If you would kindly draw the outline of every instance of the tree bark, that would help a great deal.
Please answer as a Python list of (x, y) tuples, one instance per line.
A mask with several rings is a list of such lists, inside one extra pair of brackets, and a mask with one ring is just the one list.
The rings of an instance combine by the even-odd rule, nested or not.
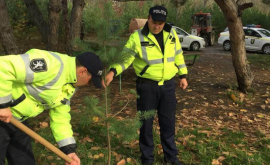
[(73, 5), (71, 15), (70, 21), (70, 25), (69, 38), (67, 46), (67, 52), (70, 56), (72, 53), (72, 52), (75, 48), (75, 47), (72, 43), (74, 39), (79, 38), (80, 38), (81, 28), (82, 18), (82, 14), (84, 6), (85, 5), (84, 0), (73, 0)]
[(67, 42), (69, 39), (68, 40), (70, 26), (69, 22), (68, 13), (68, 5), (67, 0), (62, 0), (62, 13), (64, 21), (64, 40), (66, 48), (67, 46)]
[(48, 41), (48, 45), (47, 49), (53, 51), (58, 51), (58, 44), (59, 26), (60, 20), (61, 4), (61, 0), (50, 0), (50, 3), (48, 4), (49, 20), (49, 24)]
[(246, 93), (251, 87), (254, 78), (250, 69), (250, 67), (247, 60), (245, 46), (245, 37), (243, 29), (241, 17), (239, 15), (239, 10), (238, 6), (234, 0), (215, 0), (215, 1), (221, 9), (227, 22), (228, 27), (230, 35), (231, 51), (232, 55), (232, 59), (233, 65), (235, 69), (238, 85), (239, 89), (244, 92)]
[(12, 28), (9, 21), (9, 18), (6, 6), (4, 0), (0, 0), (0, 21), (1, 19), (0, 28), (0, 39), (2, 43), (2, 45), (4, 49), (5, 54), (19, 54), (20, 52), (19, 48), (17, 45), (15, 37), (14, 37)]
[(48, 25), (44, 19), (35, 1), (36, 0), (24, 0), (25, 3), (31, 17), (33, 18), (37, 28), (38, 28), (39, 31), (42, 37), (42, 41), (46, 44), (48, 43)]

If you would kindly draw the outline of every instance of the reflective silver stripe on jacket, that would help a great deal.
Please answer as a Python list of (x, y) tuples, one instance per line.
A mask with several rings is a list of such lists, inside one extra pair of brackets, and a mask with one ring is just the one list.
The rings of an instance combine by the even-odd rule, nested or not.
[(69, 137), (71, 138), (67, 138), (60, 141), (58, 143), (59, 148), (60, 148), (64, 146), (66, 146), (70, 144), (76, 144), (76, 142), (74, 138), (75, 137)]
[[(39, 86), (35, 87), (32, 85), (34, 77), (34, 73), (30, 68), (29, 66), (30, 62), (29, 54), (25, 54), (21, 55), (22, 58), (25, 64), (26, 75), (25, 78), (25, 84), (28, 91), (34, 98), (42, 103), (45, 103), (44, 99), (42, 99), (39, 95), (39, 93), (43, 92), (43, 91), (51, 88), (59, 79), (63, 71), (64, 66), (62, 61), (60, 57), (54, 53), (50, 52), (48, 52), (52, 55), (61, 63), (61, 65), (58, 73), (53, 80), (52, 80), (46, 84), (42, 86)], [(44, 104), (42, 105), (46, 106), (46, 109), (49, 108), (48, 105)]]
[[(179, 50), (176, 50), (177, 48), (175, 43), (175, 49), (174, 47), (175, 51), (175, 57), (178, 53), (179, 55), (182, 51), (181, 47)], [(175, 36), (175, 32), (174, 34), (173, 29), (171, 29), (171, 32), (174, 38), (176, 38)]]
[(178, 68), (181, 69), (181, 68), (185, 68), (187, 66), (184, 64), (180, 65), (178, 65)]
[[(159, 64), (164, 62), (164, 61), (163, 57), (162, 59), (148, 60), (147, 51), (146, 53), (146, 48), (145, 46), (141, 46), (143, 58), (145, 62), (149, 65), (154, 64)], [(139, 29), (138, 32), (140, 40), (140, 42), (144, 42), (145, 41), (144, 38), (143, 34), (141, 33), (141, 29)], [(167, 60), (169, 62), (173, 62), (175, 61), (175, 57), (168, 57)], [(175, 48), (176, 50), (176, 46), (175, 44)]]
[(0, 97), (0, 104), (4, 104), (10, 102), (12, 99), (12, 94), (9, 95), (4, 97)]
[(175, 55), (182, 53), (182, 49), (179, 49), (178, 51), (177, 49)]
[[(145, 62), (149, 65), (150, 64), (147, 57), (146, 47), (142, 46), (141, 47), (142, 51), (142, 55)], [(142, 30), (140, 29), (139, 28), (138, 32), (140, 40), (140, 42), (146, 41), (144, 39), (143, 33), (142, 35)]]

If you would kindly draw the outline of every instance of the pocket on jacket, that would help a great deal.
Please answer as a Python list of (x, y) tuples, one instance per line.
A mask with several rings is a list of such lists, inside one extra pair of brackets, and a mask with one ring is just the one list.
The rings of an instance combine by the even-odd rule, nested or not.
[[(33, 117), (37, 115), (43, 111), (43, 110), (42, 106), (38, 105), (37, 102), (31, 99), (26, 96), (22, 101), (17, 104), (14, 104), (14, 105), (10, 107), (13, 115), (18, 118), (21, 119), (31, 117)], [(17, 99), (13, 101), (16, 102)]]

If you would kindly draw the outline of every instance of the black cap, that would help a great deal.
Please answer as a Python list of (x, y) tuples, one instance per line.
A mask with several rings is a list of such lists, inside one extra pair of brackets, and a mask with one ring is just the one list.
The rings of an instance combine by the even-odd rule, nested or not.
[(165, 7), (161, 6), (153, 6), (155, 7), (151, 7), (149, 10), (149, 13), (151, 16), (154, 22), (155, 21), (159, 21), (166, 22), (167, 13), (167, 9)]
[(90, 52), (86, 52), (81, 54), (76, 57), (82, 65), (86, 68), (87, 68), (88, 72), (92, 75), (92, 80), (95, 86), (95, 87), (100, 88), (102, 87), (101, 81), (102, 71), (102, 63), (100, 59), (96, 54)]

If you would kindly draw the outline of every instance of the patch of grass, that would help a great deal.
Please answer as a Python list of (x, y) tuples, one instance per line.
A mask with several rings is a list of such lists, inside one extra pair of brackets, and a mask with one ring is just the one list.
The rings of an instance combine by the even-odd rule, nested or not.
[(260, 55), (256, 54), (254, 55), (248, 55), (247, 58), (251, 65), (254, 65), (262, 69), (263, 70), (270, 70), (270, 56), (268, 55)]
[[(247, 136), (246, 137), (244, 132), (238, 131), (234, 131), (225, 127), (219, 130), (219, 134), (214, 133), (215, 130), (208, 128), (197, 128), (195, 126), (193, 130), (184, 128), (179, 130), (175, 138), (179, 153), (178, 158), (186, 164), (193, 165), (207, 165), (212, 164), (212, 160), (217, 160), (221, 155), (225, 158), (221, 163), (225, 165), (238, 165), (242, 164), (249, 165), (255, 165), (270, 164), (270, 141), (263, 132), (258, 131), (253, 134), (252, 138), (257, 138), (257, 141), (250, 142)], [(105, 164), (108, 156), (106, 137), (99, 131), (105, 128), (99, 124), (94, 124), (86, 128), (82, 128), (75, 124), (74, 126), (74, 132), (80, 133), (75, 137), (78, 145), (77, 152), (81, 160), (82, 164)], [(112, 151), (118, 155), (112, 154), (112, 164), (115, 164), (122, 159), (132, 158), (133, 162), (127, 165), (140, 165), (140, 157), (139, 144), (137, 143), (133, 146), (123, 144), (117, 136), (112, 136), (111, 143)], [(65, 162), (39, 144), (33, 142), (33, 149), (38, 165), (49, 165), (53, 163), (60, 165), (64, 165)], [(159, 145), (160, 143), (160, 139), (159, 130), (154, 127), (153, 131), (155, 146), (154, 154), (155, 156), (155, 165), (162, 164), (164, 155)], [(37, 133), (42, 136), (53, 144), (56, 144), (52, 135), (49, 127), (47, 128), (38, 130)], [(93, 159), (94, 155), (99, 155), (104, 154), (104, 158)], [(94, 141), (93, 142), (89, 142), (82, 140), (87, 136)], [(48, 160), (48, 156), (53, 156), (54, 160)], [(92, 147), (99, 147), (99, 150), (93, 150)]]
[[(270, 164), (269, 147), (270, 141), (265, 139), (260, 141), (256, 143), (249, 143), (245, 136), (243, 132), (235, 132), (226, 128), (220, 130), (220, 134), (216, 136), (208, 135), (207, 137), (205, 133), (202, 133), (199, 129), (195, 130), (180, 130), (177, 136), (183, 138), (188, 135), (194, 137), (189, 139), (187, 143), (182, 142), (178, 147), (181, 159), (187, 164), (196, 165), (207, 165), (212, 164), (213, 159), (217, 160), (221, 155), (225, 158), (222, 162), (222, 164), (229, 165), (235, 165), (244, 164), (255, 165)], [(255, 136), (259, 139), (263, 135), (256, 134)]]

